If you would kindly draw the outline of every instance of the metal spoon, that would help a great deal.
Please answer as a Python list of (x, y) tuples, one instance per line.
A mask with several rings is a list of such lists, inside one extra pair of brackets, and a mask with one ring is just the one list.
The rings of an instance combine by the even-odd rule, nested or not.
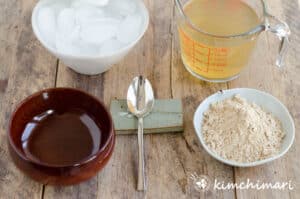
[(139, 147), (138, 154), (138, 175), (137, 190), (142, 191), (146, 189), (145, 183), (144, 164), (144, 158), (143, 135), (143, 117), (150, 113), (153, 107), (154, 103), (154, 98), (152, 86), (148, 80), (142, 76), (139, 76), (134, 78), (128, 89), (127, 96), (127, 105), (130, 112), (138, 118), (138, 149)]

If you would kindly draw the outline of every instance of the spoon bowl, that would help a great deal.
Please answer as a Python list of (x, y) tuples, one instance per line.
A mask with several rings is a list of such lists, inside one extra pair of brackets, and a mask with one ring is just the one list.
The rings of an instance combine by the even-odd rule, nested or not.
[(127, 96), (127, 103), (129, 111), (137, 117), (144, 117), (148, 114), (149, 114), (153, 107), (154, 103), (154, 96), (152, 87), (148, 79), (144, 79), (146, 78), (139, 76), (134, 78), (130, 85), (128, 89)]

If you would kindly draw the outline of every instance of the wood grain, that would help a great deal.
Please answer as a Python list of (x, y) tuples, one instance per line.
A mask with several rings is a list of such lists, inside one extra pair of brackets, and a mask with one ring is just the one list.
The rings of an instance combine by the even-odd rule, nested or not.
[(36, 1), (28, 0), (15, 0), (7, 1), (1, 0), (0, 3), (0, 88), (0, 175), (0, 198), (33, 198), (37, 199), (41, 198), (43, 186), (31, 180), (18, 170), (13, 164), (9, 156), (7, 146), (7, 136), (6, 136), (10, 115), (16, 106), (22, 99), (36, 91), (44, 88), (54, 86), (56, 66), (56, 59), (50, 55), (41, 46), (35, 38), (32, 32), (30, 24), (31, 14), (31, 10)]
[[(300, 198), (300, 145), (297, 131), (300, 127), (300, 64), (299, 51), (300, 41), (300, 5), (298, 0), (267, 0), (268, 6), (274, 15), (288, 22), (292, 31), (291, 46), (286, 61), (286, 67), (282, 69), (276, 68), (274, 64), (278, 41), (273, 35), (264, 33), (260, 36), (255, 53), (247, 68), (238, 79), (226, 84), (215, 84), (203, 82), (193, 77), (184, 69), (180, 56), (178, 40), (174, 14), (174, 1), (144, 0), (150, 14), (150, 24), (145, 36), (125, 58), (105, 74), (94, 76), (85, 76), (77, 74), (60, 62), (57, 68), (57, 60), (44, 49), (35, 38), (32, 32), (30, 22), (31, 10), (37, 1), (31, 0), (0, 0), (0, 157), (0, 199), (15, 198), (43, 198), (48, 199), (64, 198), (71, 199), (122, 198), (126, 199), (143, 198), (160, 198), (164, 199), (173, 198), (279, 198)], [(146, 169), (148, 191), (144, 193), (136, 192), (137, 162), (137, 138), (133, 135), (126, 135), (118, 136), (114, 153), (112, 158), (106, 167), (96, 176), (88, 181), (75, 186), (64, 187), (52, 186), (43, 186), (26, 177), (16, 169), (10, 160), (6, 144), (6, 135), (8, 120), (16, 104), (22, 99), (35, 91), (48, 87), (74, 87), (87, 91), (105, 102), (108, 108), (112, 99), (122, 99), (126, 96), (127, 88), (133, 77), (141, 74), (146, 76), (152, 83), (157, 98), (181, 98), (183, 102), (184, 126), (184, 134), (176, 134), (145, 135)], [(206, 153), (199, 143), (194, 131), (192, 122), (194, 110), (204, 98), (218, 90), (235, 87), (249, 87), (267, 91), (282, 101), (289, 109), (295, 121), (296, 129), (296, 139), (290, 151), (280, 159), (265, 165), (253, 168), (242, 169), (229, 167), (215, 160)], [(206, 175), (212, 180), (216, 179), (226, 182), (241, 182), (247, 179), (270, 182), (291, 180), (295, 190), (276, 191), (266, 190), (231, 190), (221, 191), (211, 190), (203, 193), (195, 192), (188, 180), (189, 176), (193, 172)]]

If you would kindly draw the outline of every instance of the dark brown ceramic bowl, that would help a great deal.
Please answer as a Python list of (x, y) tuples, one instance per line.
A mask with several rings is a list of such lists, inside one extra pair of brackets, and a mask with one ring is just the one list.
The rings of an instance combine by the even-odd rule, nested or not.
[[(28, 97), (22, 102), (20, 104), (12, 115), (9, 126), (8, 135), (9, 151), (14, 162), (19, 169), (32, 178), (44, 184), (66, 185), (75, 184), (88, 179), (92, 177), (106, 165), (112, 154), (115, 142), (115, 134), (112, 121), (110, 114), (102, 102), (85, 92), (76, 89), (68, 88), (52, 88), (50, 89), (42, 90)], [(69, 108), (80, 108), (86, 111), (94, 117), (102, 126), (101, 144), (99, 150), (97, 152), (81, 161), (71, 165), (61, 166), (49, 164), (28, 158), (25, 153), (22, 146), (21, 139), (26, 124), (30, 122), (33, 117), (50, 109), (60, 110), (63, 111)]]

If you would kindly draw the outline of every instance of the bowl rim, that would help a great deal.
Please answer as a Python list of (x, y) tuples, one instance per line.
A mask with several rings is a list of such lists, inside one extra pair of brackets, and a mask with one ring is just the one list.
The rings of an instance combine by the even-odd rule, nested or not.
[[(293, 143), (295, 138), (295, 125), (292, 117), (290, 113), (284, 104), (278, 99), (272, 95), (266, 92), (259, 90), (251, 88), (235, 88), (231, 89), (225, 89), (214, 93), (203, 100), (198, 106), (194, 114), (193, 119), (193, 123), (195, 132), (202, 146), (209, 155), (221, 162), (231, 166), (238, 167), (252, 167), (264, 164), (270, 162), (279, 158), (286, 154), (288, 150), (289, 150)], [(203, 139), (201, 128), (199, 132), (196, 127), (197, 123), (201, 122), (203, 121), (196, 121), (196, 118), (199, 113), (201, 106), (209, 101), (209, 99), (218, 94), (225, 92), (237, 92), (237, 95), (241, 90), (259, 93), (260, 95), (264, 95), (270, 98), (280, 105), (282, 109), (286, 112), (288, 116), (288, 120), (290, 123), (292, 127), (291, 136), (291, 140), (286, 147), (281, 152), (276, 155), (262, 160), (251, 162), (244, 163), (238, 162), (223, 158), (218, 154), (214, 152), (208, 147)]]
[[(34, 164), (50, 168), (71, 168), (75, 167), (82, 166), (89, 163), (102, 154), (102, 153), (113, 140), (114, 142), (115, 136), (114, 126), (113, 123), (112, 118), (110, 113), (102, 101), (99, 100), (94, 96), (82, 90), (74, 88), (66, 87), (55, 87), (53, 88), (49, 88), (41, 90), (38, 91), (28, 96), (20, 102), (18, 104), (12, 113), (10, 118), (9, 121), (7, 134), (9, 144), (17, 155), (25, 161)], [(96, 153), (92, 154), (77, 162), (72, 164), (60, 165), (50, 164), (33, 159), (29, 159), (25, 154), (18, 149), (12, 139), (12, 131), (13, 121), (16, 116), (16, 114), (26, 103), (34, 98), (39, 96), (46, 92), (52, 91), (56, 92), (60, 92), (66, 90), (79, 93), (86, 96), (90, 98), (99, 104), (103, 109), (106, 115), (109, 122), (109, 129), (108, 131), (109, 135), (106, 141), (100, 148)]]
[(121, 54), (132, 48), (144, 35), (149, 25), (149, 14), (148, 10), (143, 2), (138, 0), (135, 0), (141, 9), (142, 10), (142, 14), (145, 19), (143, 22), (142, 30), (141, 30), (139, 35), (136, 39), (120, 48), (114, 52), (106, 53), (102, 54), (88, 55), (83, 55), (79, 54), (77, 55), (61, 52), (54, 48), (49, 45), (41, 35), (37, 24), (37, 15), (40, 8), (45, 4), (49, 3), (52, 0), (44, 0), (38, 2), (33, 9), (31, 17), (31, 23), (34, 34), (41, 44), (47, 49), (55, 55), (70, 59), (95, 59), (108, 58), (108, 57)]

